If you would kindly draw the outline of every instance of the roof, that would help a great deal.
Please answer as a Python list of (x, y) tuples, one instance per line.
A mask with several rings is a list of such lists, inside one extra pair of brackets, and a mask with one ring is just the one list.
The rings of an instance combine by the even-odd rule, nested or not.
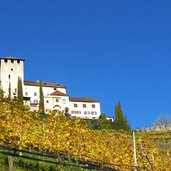
[(99, 101), (92, 98), (78, 97), (71, 97), (70, 96), (69, 101), (76, 102), (99, 102)]
[(60, 96), (67, 96), (67, 94), (61, 92), (57, 90), (51, 94), (49, 95)]
[[(42, 86), (44, 87), (48, 87), (59, 88), (67, 88), (65, 86), (57, 83), (52, 83), (42, 82)], [(33, 86), (40, 86), (40, 81), (32, 82), (34, 81), (24, 81), (24, 85)]]
[(10, 56), (7, 56), (5, 57), (0, 58), (1, 59), (14, 60), (26, 61), (23, 59)]

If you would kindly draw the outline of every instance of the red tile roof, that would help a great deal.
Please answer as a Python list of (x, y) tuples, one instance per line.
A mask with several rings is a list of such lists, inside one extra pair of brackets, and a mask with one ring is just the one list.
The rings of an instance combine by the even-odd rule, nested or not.
[[(59, 88), (67, 88), (65, 86), (60, 84), (54, 83), (52, 83), (42, 82), (42, 86), (44, 87), (48, 87)], [(33, 82), (31, 81), (24, 81), (24, 85), (33, 86), (40, 86), (40, 81)]]
[(92, 98), (78, 97), (71, 97), (70, 96), (69, 101), (76, 102), (99, 102), (99, 101)]
[(23, 59), (10, 56), (7, 56), (5, 57), (0, 58), (1, 59), (14, 60), (26, 61)]
[(49, 95), (60, 96), (68, 96), (68, 95), (57, 90), (51, 94)]

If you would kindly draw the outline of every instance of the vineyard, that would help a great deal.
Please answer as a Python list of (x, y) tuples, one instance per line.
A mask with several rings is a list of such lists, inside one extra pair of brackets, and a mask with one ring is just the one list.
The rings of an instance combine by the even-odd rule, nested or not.
[(8, 99), (0, 98), (0, 145), (12, 149), (28, 149), (31, 151), (37, 151), (40, 153), (56, 155), (56, 161), (60, 162), (60, 153), (69, 158), (66, 158), (79, 163), (81, 161), (94, 163), (102, 168), (110, 168), (123, 171), (136, 169), (139, 170), (165, 170), (171, 170), (171, 150), (169, 146), (163, 150), (157, 140), (162, 140), (167, 138), (168, 142), (171, 137), (170, 133), (158, 135), (146, 132), (136, 132), (137, 167), (134, 164), (134, 156), (133, 158), (134, 150), (132, 136), (126, 132), (110, 130), (90, 130), (85, 123), (85, 121), (80, 119), (69, 119), (55, 113), (51, 113), (46, 117), (42, 118), (39, 113), (34, 112), (30, 112), (27, 108), (19, 106), (15, 101)]

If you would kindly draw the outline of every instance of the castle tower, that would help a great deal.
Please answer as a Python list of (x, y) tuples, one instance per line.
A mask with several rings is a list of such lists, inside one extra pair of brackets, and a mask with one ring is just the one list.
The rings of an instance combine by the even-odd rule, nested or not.
[[(19, 76), (21, 79), (23, 83), (24, 79), (24, 59), (17, 58), (13, 57), (9, 56), (11, 57), (6, 57), (0, 58), (0, 87), (4, 92), (5, 97), (8, 97), (10, 93), (12, 98), (17, 96), (18, 78)], [(10, 91), (9, 90), (10, 88)]]

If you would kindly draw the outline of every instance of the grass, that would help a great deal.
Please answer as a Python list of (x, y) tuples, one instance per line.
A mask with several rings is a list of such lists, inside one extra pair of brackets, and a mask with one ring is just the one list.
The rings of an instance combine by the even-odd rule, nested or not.
[[(59, 165), (43, 162), (38, 161), (34, 161), (26, 159), (19, 158), (13, 157), (14, 165), (14, 171), (90, 171), (90, 170), (94, 171), (96, 170), (89, 169), (85, 169), (80, 167), (72, 166), (65, 166), (61, 164)], [(8, 171), (8, 159), (6, 155), (0, 154), (0, 171)]]

